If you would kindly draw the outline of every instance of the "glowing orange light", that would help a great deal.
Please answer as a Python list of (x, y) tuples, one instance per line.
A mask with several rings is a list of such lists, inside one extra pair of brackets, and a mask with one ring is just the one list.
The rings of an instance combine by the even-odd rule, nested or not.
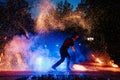
[(116, 64), (112, 64), (112, 67), (117, 67), (115, 68), (120, 67)]
[(91, 55), (95, 62), (97, 62), (103, 65), (106, 65), (116, 68), (120, 67), (116, 64), (115, 65), (113, 60), (108, 60), (107, 63), (101, 60), (99, 59), (101, 58), (97, 58), (95, 55), (91, 54)]
[(78, 64), (74, 64), (73, 67), (73, 69), (79, 71), (83, 71), (88, 70), (83, 66)]
[(98, 58), (96, 58), (96, 62), (100, 63), (100, 64), (104, 63)]
[(97, 62), (101, 64), (104, 63), (98, 58), (97, 58), (92, 54), (93, 59)]
[(1, 58), (0, 56), (0, 63), (2, 59)]
[(90, 55), (94, 58), (96, 57), (92, 54)]
[(3, 53), (1, 53), (0, 58), (0, 63), (2, 61)]
[(5, 35), (4, 40), (7, 40), (7, 36), (6, 37)]

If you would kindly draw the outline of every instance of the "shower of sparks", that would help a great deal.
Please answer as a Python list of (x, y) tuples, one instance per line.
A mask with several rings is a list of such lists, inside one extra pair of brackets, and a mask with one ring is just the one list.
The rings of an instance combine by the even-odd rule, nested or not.
[(81, 11), (76, 12), (72, 13), (70, 12), (64, 16), (65, 17), (59, 19), (55, 18), (55, 8), (53, 4), (48, 0), (46, 0), (44, 1), (39, 5), (41, 6), (38, 6), (40, 10), (40, 12), (37, 18), (35, 24), (36, 22), (35, 27), (35, 31), (39, 33), (44, 32), (46, 32), (50, 30), (54, 30), (56, 29), (63, 30), (65, 29), (65, 25), (64, 25), (67, 21), (71, 21), (73, 23), (78, 25), (84, 29), (88, 29), (89, 32), (92, 26), (88, 23), (89, 22), (85, 20), (84, 17), (85, 13)]
[(41, 33), (42, 32), (46, 32), (50, 30), (57, 29), (63, 29), (64, 28), (63, 24), (58, 21), (60, 20), (56, 20), (54, 16), (54, 12), (55, 10), (54, 6), (49, 0), (45, 0), (45, 2), (44, 0), (42, 4), (40, 4), (39, 8), (40, 6), (40, 13), (37, 18), (35, 27), (35, 31), (39, 33), (40, 32)]

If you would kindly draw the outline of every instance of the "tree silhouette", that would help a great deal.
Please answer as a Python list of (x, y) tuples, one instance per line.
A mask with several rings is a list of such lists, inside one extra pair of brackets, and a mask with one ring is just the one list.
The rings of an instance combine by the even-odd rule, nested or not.
[(120, 2), (117, 0), (93, 0), (95, 1), (90, 0), (86, 0), (86, 2), (89, 6), (89, 8), (87, 12), (87, 19), (88, 19), (92, 20), (90, 21), (93, 22), (92, 34), (95, 36), (96, 40), (95, 44), (99, 43), (98, 45), (102, 44), (100, 43), (100, 39), (101, 40), (103, 39), (106, 45), (102, 45), (101, 47), (107, 46), (107, 50), (106, 51), (110, 54), (112, 58), (117, 59), (114, 57), (120, 56), (120, 55), (117, 54), (120, 53), (119, 46), (120, 48), (120, 26), (119, 28), (120, 22), (119, 24), (120, 20), (120, 7), (119, 9), (120, 5)]
[(27, 31), (33, 31), (33, 20), (31, 19), (31, 15), (32, 14), (28, 13), (29, 6), (28, 8), (28, 3), (24, 0), (16, 0), (18, 1), (14, 0), (9, 0), (7, 4), (8, 8), (8, 15), (7, 13), (8, 17), (11, 17), (8, 19), (11, 19), (11, 24), (14, 28), (15, 32), (13, 33), (18, 34), (25, 33), (25, 29)]
[(56, 10), (56, 11), (57, 16), (55, 17), (62, 18), (71, 12), (72, 12), (73, 6), (66, 0), (64, 1), (66, 2), (61, 1), (57, 3)]
[(76, 17), (76, 19), (74, 19), (74, 16), (76, 16), (76, 11), (73, 10), (73, 6), (66, 0), (64, 2), (62, 1), (58, 2), (56, 8), (55, 15), (56, 19), (62, 21), (65, 26), (65, 32), (71, 33), (75, 33), (82, 34), (80, 33), (84, 30), (79, 24), (78, 25), (79, 21)]
[(8, 0), (8, 3), (7, 1), (6, 6), (2, 6), (1, 4), (0, 9), (1, 13), (0, 14), (0, 32), (1, 30), (0, 38), (1, 36), (0, 41), (1, 43), (0, 44), (1, 48), (0, 46), (1, 50), (2, 50), (4, 46), (5, 43), (13, 38), (13, 36), (21, 34), (25, 34), (28, 38), (28, 32), (34, 32), (33, 28), (34, 22), (32, 18), (31, 19), (31, 14), (29, 13), (29, 9), (30, 9), (27, 2), (24, 0)]

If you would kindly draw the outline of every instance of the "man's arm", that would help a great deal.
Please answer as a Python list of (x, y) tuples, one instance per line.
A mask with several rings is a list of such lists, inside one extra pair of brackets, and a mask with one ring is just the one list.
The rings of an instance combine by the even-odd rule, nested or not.
[(75, 47), (73, 46), (71, 47), (73, 52), (75, 52)]

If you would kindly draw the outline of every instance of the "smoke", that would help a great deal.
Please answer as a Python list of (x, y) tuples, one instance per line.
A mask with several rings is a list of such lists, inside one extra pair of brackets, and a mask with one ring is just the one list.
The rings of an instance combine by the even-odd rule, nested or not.
[[(12, 40), (7, 43), (4, 48), (4, 53), (2, 57), (0, 57), (0, 70), (35, 70), (44, 71), (48, 71), (51, 67), (60, 57), (59, 51), (60, 47), (62, 44), (64, 40), (68, 35), (60, 33), (61, 34), (52, 33), (54, 34), (47, 33), (49, 34), (45, 34), (42, 32), (47, 32), (53, 30), (59, 29), (60, 30), (64, 30), (65, 28), (65, 27), (64, 23), (67, 21), (71, 21), (79, 25), (84, 28), (90, 29), (90, 28), (83, 18), (82, 15), (84, 15), (77, 12), (77, 13), (68, 14), (61, 19), (59, 20), (54, 17), (55, 12), (55, 8), (53, 4), (48, 0), (43, 0), (38, 6), (40, 10), (40, 12), (35, 22), (36, 23), (34, 27), (36, 32), (39, 34), (35, 35), (29, 35), (29, 39), (27, 38), (23, 35), (18, 35), (14, 36)], [(66, 63), (64, 62), (57, 68), (61, 69), (65, 69), (65, 67)]]
[[(93, 23), (89, 22), (90, 21), (85, 19), (85, 15), (84, 11), (77, 11), (77, 12), (66, 14), (68, 15), (64, 15), (66, 16), (64, 17), (62, 22), (64, 22), (64, 23), (68, 21), (68, 22), (72, 22), (70, 23), (69, 24), (69, 25), (76, 24), (80, 27), (84, 29), (87, 29), (90, 33), (92, 25), (92, 24)], [(77, 27), (77, 26), (76, 25), (76, 27)]]
[(31, 45), (29, 41), (25, 39), (27, 38), (24, 36), (19, 36), (21, 37), (15, 36), (12, 38), (14, 39), (7, 43), (4, 49), (5, 50), (3, 60), (1, 62), (2, 65), (0, 65), (3, 70), (7, 70), (5, 69), (12, 70), (16, 69), (15, 70), (17, 69), (20, 70), (24, 70), (28, 68), (28, 67), (25, 61), (26, 57), (30, 57), (26, 55), (30, 54), (26, 52), (30, 51), (29, 50), (30, 45)]
[[(4, 49), (5, 51), (3, 57), (0, 57), (1, 58), (0, 65), (0, 70), (13, 70), (11, 71), (16, 70), (35, 70), (44, 71), (48, 71), (55, 62), (60, 58), (59, 51), (59, 47), (60, 45), (59, 44), (53, 45), (55, 44), (51, 42), (52, 40), (45, 38), (47, 36), (41, 36), (44, 34), (41, 34), (32, 36), (28, 39), (23, 35), (19, 36), (17, 35), (13, 37), (13, 39), (6, 44)], [(61, 69), (64, 69), (65, 67), (65, 63), (64, 63), (59, 67), (57, 68)], [(58, 43), (61, 41), (57, 42), (53, 41), (56, 43)], [(50, 43), (48, 44), (47, 41), (52, 43)], [(50, 49), (54, 48), (53, 49), (53, 50)], [(53, 40), (55, 40), (54, 38)]]

